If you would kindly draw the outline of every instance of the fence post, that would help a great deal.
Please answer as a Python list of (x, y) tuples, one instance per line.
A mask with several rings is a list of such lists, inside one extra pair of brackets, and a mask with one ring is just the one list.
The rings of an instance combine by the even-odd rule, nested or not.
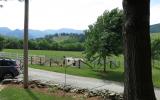
[(52, 65), (52, 59), (50, 57), (50, 68)]
[(21, 63), (22, 63), (20, 58), (20, 65), (21, 67)]
[(110, 69), (112, 66), (112, 61), (108, 61), (110, 62)]
[(82, 61), (78, 60), (78, 66), (80, 70), (80, 65), (81, 67), (80, 62)]
[(31, 66), (33, 62), (32, 63), (33, 57), (31, 55)]
[(40, 66), (41, 64), (41, 56), (40, 58)]

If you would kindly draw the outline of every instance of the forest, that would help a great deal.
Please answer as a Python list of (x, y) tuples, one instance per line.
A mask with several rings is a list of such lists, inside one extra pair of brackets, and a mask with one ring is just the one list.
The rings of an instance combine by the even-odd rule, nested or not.
[[(52, 50), (69, 51), (82, 51), (84, 50), (84, 46), (85, 36), (84, 34), (68, 33), (57, 33), (53, 35), (46, 35), (45, 37), (41, 38), (31, 39), (28, 41), (29, 49), (32, 50)], [(3, 44), (0, 48), (3, 49), (3, 48), (8, 49), (22, 49), (23, 47), (23, 39), (20, 39), (11, 37), (3, 36), (1, 34), (0, 39), (1, 40), (0, 43)]]

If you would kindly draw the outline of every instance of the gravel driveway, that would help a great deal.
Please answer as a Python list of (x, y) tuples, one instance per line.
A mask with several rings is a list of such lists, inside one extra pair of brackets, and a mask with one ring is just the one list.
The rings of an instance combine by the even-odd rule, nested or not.
[[(66, 75), (66, 80), (66, 84), (69, 85), (76, 87), (92, 89), (105, 89), (119, 93), (123, 93), (123, 84), (116, 82), (109, 81), (105, 80), (98, 79), (85, 77), (82, 77), (70, 75)], [(48, 81), (57, 83), (62, 84), (64, 84), (65, 82), (65, 74), (53, 72), (41, 70), (37, 69), (29, 68), (29, 79), (31, 80), (35, 80)], [(160, 89), (155, 89), (155, 93), (156, 93), (157, 100), (160, 100)], [(20, 76), (21, 78), (23, 77), (21, 76)]]

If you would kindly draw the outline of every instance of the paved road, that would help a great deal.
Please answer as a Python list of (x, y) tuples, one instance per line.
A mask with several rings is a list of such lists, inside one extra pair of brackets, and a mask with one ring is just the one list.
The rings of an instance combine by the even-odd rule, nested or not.
[[(115, 82), (104, 80), (97, 79), (93, 78), (82, 77), (70, 75), (66, 75), (66, 81), (67, 85), (71, 85), (75, 87), (85, 88), (92, 89), (105, 89), (119, 93), (122, 93), (123, 91), (123, 84), (116, 82)], [(65, 82), (65, 75), (60, 73), (46, 71), (37, 69), (29, 68), (29, 79), (34, 80), (39, 80), (55, 82), (55, 83), (64, 84)], [(160, 100), (160, 89), (155, 89), (156, 97), (157, 95), (157, 100)]]

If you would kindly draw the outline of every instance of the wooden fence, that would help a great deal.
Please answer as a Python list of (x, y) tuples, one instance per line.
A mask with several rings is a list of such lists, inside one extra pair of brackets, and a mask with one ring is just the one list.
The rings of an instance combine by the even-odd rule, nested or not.
[[(28, 59), (29, 64), (33, 65), (31, 64), (36, 64), (50, 66), (62, 66), (63, 64), (63, 59), (50, 57), (47, 57), (43, 55), (30, 55), (29, 54)], [(15, 53), (1, 52), (0, 53), (0, 58), (2, 59), (6, 58), (4, 59), (11, 59), (18, 60), (22, 66), (23, 64), (23, 60), (24, 58), (22, 54)]]

